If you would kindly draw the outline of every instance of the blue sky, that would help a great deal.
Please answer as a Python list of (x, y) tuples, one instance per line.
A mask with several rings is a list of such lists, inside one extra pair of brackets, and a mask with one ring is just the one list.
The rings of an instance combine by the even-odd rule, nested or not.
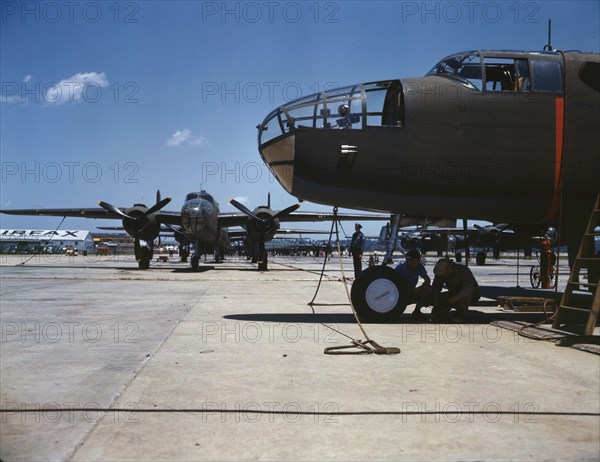
[[(174, 200), (166, 209), (178, 210), (187, 193), (203, 187), (214, 195), (224, 211), (235, 211), (226, 200), (235, 196), (251, 207), (265, 203), (267, 191), (271, 191), (273, 208), (283, 208), (295, 202), (271, 176), (258, 155), (256, 125), (274, 108), (292, 99), (332, 86), (382, 79), (423, 75), (443, 56), (467, 49), (541, 49), (546, 42), (548, 17), (552, 19), (552, 41), (555, 48), (600, 52), (600, 1), (400, 2), (223, 2), (177, 1), (97, 2), (30, 2), (2, 1), (1, 6), (0, 78), (2, 85), (0, 109), (0, 148), (2, 169), (0, 204), (2, 208), (61, 207), (94, 207), (99, 199), (123, 207), (138, 202), (153, 204), (156, 188)], [(55, 228), (61, 219), (40, 217), (4, 217), (0, 216), (1, 228)], [(91, 229), (105, 222), (69, 218), (62, 228)], [(330, 208), (304, 203), (301, 210), (326, 210)], [(365, 229), (375, 234), (374, 226)]]

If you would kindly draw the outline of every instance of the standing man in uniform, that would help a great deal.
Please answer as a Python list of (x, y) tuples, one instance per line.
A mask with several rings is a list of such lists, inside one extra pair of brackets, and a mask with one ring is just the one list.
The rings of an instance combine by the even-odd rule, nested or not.
[(350, 252), (353, 258), (354, 270), (354, 274), (356, 278), (362, 270), (362, 261), (361, 261), (365, 243), (365, 239), (364, 235), (361, 231), (362, 226), (358, 223), (355, 223), (355, 231), (352, 236), (350, 246)]
[[(436, 264), (433, 271), (435, 276), (432, 288), (433, 292), (433, 304), (432, 317), (434, 321), (445, 321), (448, 319), (450, 310), (454, 308), (457, 313), (459, 318), (463, 318), (467, 311), (470, 305), (480, 299), (480, 289), (478, 284), (470, 269), (464, 265), (457, 264), (448, 259), (441, 259)], [(444, 285), (449, 290), (446, 292), (441, 292)]]

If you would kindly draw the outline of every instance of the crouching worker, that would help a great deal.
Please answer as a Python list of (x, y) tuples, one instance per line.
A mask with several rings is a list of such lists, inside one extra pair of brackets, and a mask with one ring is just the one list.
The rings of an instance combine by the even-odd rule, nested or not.
[[(416, 303), (412, 316), (416, 318), (422, 318), (426, 316), (420, 311), (421, 307), (431, 305), (431, 297), (432, 293), (431, 282), (426, 270), (421, 262), (421, 255), (419, 251), (415, 250), (410, 250), (406, 255), (406, 261), (398, 265), (395, 270), (399, 272), (408, 289), (408, 304)], [(420, 276), (424, 280), (423, 285), (416, 287)]]
[[(454, 308), (456, 311), (459, 319), (464, 317), (470, 305), (480, 299), (480, 291), (479, 286), (471, 271), (467, 266), (456, 264), (452, 261), (447, 259), (441, 259), (436, 264), (434, 268), (434, 280), (432, 289), (433, 293), (433, 304), (432, 317), (434, 322), (447, 321), (449, 318), (449, 311)], [(446, 292), (441, 292), (444, 285), (449, 290)]]

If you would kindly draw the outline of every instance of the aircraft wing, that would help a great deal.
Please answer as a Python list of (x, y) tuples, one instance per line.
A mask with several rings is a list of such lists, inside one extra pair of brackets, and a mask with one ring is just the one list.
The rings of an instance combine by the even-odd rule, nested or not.
[[(281, 222), (318, 222), (331, 221), (333, 218), (333, 213), (325, 212), (294, 212), (278, 219)], [(246, 214), (234, 212), (235, 213), (221, 213), (219, 216), (219, 227), (225, 227), (242, 226), (247, 224), (248, 218)], [(376, 221), (389, 220), (389, 215), (363, 214), (356, 214), (338, 213), (337, 215), (340, 220), (359, 221)]]
[[(289, 229), (279, 229), (276, 234), (277, 235), (283, 234), (281, 235), (300, 234), (298, 235), (307, 234), (311, 234), (328, 235), (330, 232), (330, 230), (309, 230)], [(280, 237), (278, 236), (275, 238)]]
[[(0, 210), (0, 213), (12, 215), (45, 216), (70, 217), (97, 219), (117, 219), (122, 220), (122, 217), (115, 213), (100, 207), (95, 208), (74, 208), (38, 209), (20, 209)], [(159, 211), (156, 216), (158, 222), (181, 226), (181, 213), (173, 211)], [(128, 208), (119, 207), (120, 210), (125, 213)]]
[[(42, 209), (22, 209), (0, 210), (0, 213), (14, 215), (47, 216), (72, 217), (78, 217), (100, 219), (122, 219), (116, 214), (99, 207), (97, 208), (86, 208)], [(125, 209), (121, 208), (124, 213)]]
[[(302, 235), (303, 234), (316, 234), (320, 235), (329, 234), (330, 230), (310, 230), (288, 229), (279, 229), (276, 233), (275, 239), (279, 238), (283, 238), (283, 236), (294, 234)], [(245, 238), (247, 234), (247, 231), (243, 229), (228, 230), (228, 235), (230, 239), (236, 239)]]

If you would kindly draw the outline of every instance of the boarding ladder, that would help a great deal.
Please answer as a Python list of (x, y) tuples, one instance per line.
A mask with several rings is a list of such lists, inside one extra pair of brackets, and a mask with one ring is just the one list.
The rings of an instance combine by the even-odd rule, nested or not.
[[(560, 328), (561, 324), (565, 324), (565, 314), (568, 312), (584, 312), (589, 314), (585, 326), (584, 335), (592, 335), (600, 310), (600, 285), (597, 278), (600, 267), (600, 255), (595, 254), (595, 237), (600, 236), (600, 232), (594, 231), (596, 227), (600, 226), (600, 195), (599, 193), (593, 209), (575, 261), (571, 270), (567, 284), (553, 322), (553, 328)], [(573, 291), (581, 287), (586, 287), (594, 294), (590, 308), (572, 307)], [(582, 268), (587, 268), (588, 278), (587, 283), (583, 283), (579, 282), (580, 272)]]

